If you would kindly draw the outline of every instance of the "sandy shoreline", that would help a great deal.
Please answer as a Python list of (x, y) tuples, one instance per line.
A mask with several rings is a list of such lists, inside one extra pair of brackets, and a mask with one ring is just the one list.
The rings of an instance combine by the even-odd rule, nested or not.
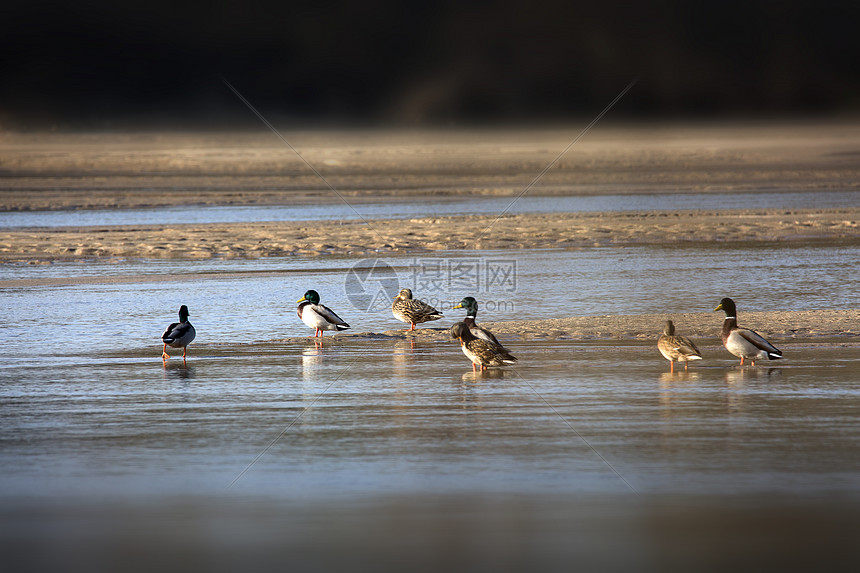
[[(709, 312), (692, 313), (624, 315), (611, 315), (561, 318), (536, 321), (522, 321), (486, 322), (486, 326), (503, 338), (528, 340), (534, 338), (589, 340), (656, 340), (666, 319), (673, 319), (679, 333), (692, 338), (711, 341), (719, 345), (719, 333), (724, 317), (723, 313)], [(774, 341), (783, 340), (816, 338), (853, 337), (860, 335), (860, 309), (776, 311), (768, 312), (744, 312), (741, 318), (742, 326), (753, 329)]]
[[(476, 196), (515, 197), (528, 188), (522, 202), (534, 196), (652, 193), (714, 194), (743, 191), (755, 193), (860, 189), (860, 123), (850, 121), (821, 123), (795, 122), (754, 125), (602, 125), (569, 150), (532, 188), (529, 183), (578, 135), (581, 126), (550, 130), (302, 132), (288, 135), (291, 142), (360, 213), (362, 202)], [(806, 241), (823, 240), (843, 243), (857, 240), (860, 209), (747, 210), (740, 204), (717, 211), (642, 212), (453, 217), (423, 217), (401, 220), (127, 226), (0, 230), (0, 261), (87, 260), (97, 258), (179, 258), (308, 256), (323, 255), (355, 256), (454, 249), (563, 248), (615, 245)], [(0, 134), (0, 212), (16, 210), (115, 209), (185, 205), (248, 205), (329, 203), (342, 201), (301, 159), (262, 127), (258, 133)]]
[(860, 208), (784, 210), (786, 209), (705, 211), (535, 214), (497, 216), (437, 217), (420, 219), (325, 222), (294, 222), (42, 228), (0, 230), (0, 262), (30, 262), (103, 258), (124, 258), (187, 259), (240, 257), (244, 258), (330, 255), (353, 256), (465, 249), (529, 249), (562, 248), (573, 249), (597, 246), (628, 246), (654, 244), (697, 245), (748, 242), (796, 242), (829, 241), (843, 244), (856, 242), (860, 237)]
[[(692, 313), (583, 316), (541, 320), (487, 321), (480, 324), (490, 329), (503, 341), (560, 340), (583, 341), (657, 341), (666, 319), (673, 319), (679, 333), (706, 344), (720, 345), (719, 333), (725, 314), (713, 312)], [(831, 343), (860, 343), (860, 308), (831, 310), (777, 311), (765, 312), (744, 312), (742, 318), (742, 326), (755, 330), (776, 344), (809, 340), (826, 340)], [(412, 340), (423, 342), (450, 340), (448, 328), (434, 325), (421, 325), (414, 333), (398, 328), (381, 333), (361, 332), (343, 332), (331, 337), (345, 341), (370, 337)], [(447, 327), (457, 321), (456, 317), (443, 321)], [(303, 338), (290, 338), (297, 341)]]

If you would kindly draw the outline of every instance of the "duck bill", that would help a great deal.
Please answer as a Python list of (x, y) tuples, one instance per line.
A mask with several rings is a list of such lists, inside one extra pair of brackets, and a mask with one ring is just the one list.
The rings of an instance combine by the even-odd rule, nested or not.
[(461, 303), (459, 303), (455, 306), (451, 307), (454, 309), (464, 308), (463, 307), (462, 301)]
[(300, 303), (306, 301), (307, 299), (303, 296), (302, 298), (297, 301), (297, 303)]
[(714, 311), (718, 311), (723, 310), (723, 307), (721, 302), (714, 310)]

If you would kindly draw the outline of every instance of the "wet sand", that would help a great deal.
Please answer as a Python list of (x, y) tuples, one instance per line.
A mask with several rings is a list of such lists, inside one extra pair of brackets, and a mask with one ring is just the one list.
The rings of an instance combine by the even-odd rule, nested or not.
[(0, 230), (0, 261), (30, 262), (111, 257), (128, 258), (159, 258), (266, 257), (332, 255), (356, 256), (441, 250), (479, 249), (580, 248), (594, 246), (662, 244), (703, 245), (712, 243), (829, 241), (843, 243), (860, 240), (860, 208), (817, 210), (750, 210), (655, 212), (530, 214), (497, 216), (437, 217), (420, 219), (325, 222), (294, 222), (41, 228)]
[[(694, 313), (620, 315), (565, 317), (543, 320), (481, 321), (481, 325), (493, 331), (503, 343), (536, 340), (629, 341), (657, 341), (666, 319), (673, 319), (678, 333), (705, 344), (720, 345), (719, 334), (725, 313), (701, 312)], [(841, 309), (837, 310), (809, 310), (766, 312), (743, 312), (740, 319), (740, 326), (757, 331), (779, 347), (780, 342), (797, 343), (812, 340), (819, 342), (855, 344), (860, 342), (860, 309)], [(451, 340), (448, 327), (462, 317), (447, 317), (443, 320), (418, 326), (417, 330), (393, 329), (382, 333), (364, 332), (346, 332), (324, 336), (324, 343), (339, 344), (370, 338), (378, 339), (407, 340), (418, 342), (442, 342)], [(305, 337), (282, 339), (277, 342), (294, 342)]]
[[(581, 126), (550, 130), (397, 132), (393, 131), (284, 133), (305, 159), (321, 172), (336, 193), (274, 135), (264, 130), (246, 133), (0, 134), (0, 210), (116, 209), (189, 205), (271, 205), (350, 202), (360, 214), (362, 202), (473, 196), (509, 197), (526, 203), (533, 196), (657, 193), (664, 194), (860, 190), (860, 123), (848, 121), (824, 123), (797, 122), (756, 125), (599, 126), (569, 150), (533, 185), (535, 178), (578, 136)], [(857, 240), (860, 209), (746, 209), (740, 203), (719, 211), (646, 212), (415, 218), (404, 220), (348, 220), (336, 222), (126, 226), (8, 230), (0, 233), (0, 261), (41, 261), (103, 257), (185, 258), (309, 255), (351, 255), (448, 249), (571, 248), (604, 245), (762, 241)]]

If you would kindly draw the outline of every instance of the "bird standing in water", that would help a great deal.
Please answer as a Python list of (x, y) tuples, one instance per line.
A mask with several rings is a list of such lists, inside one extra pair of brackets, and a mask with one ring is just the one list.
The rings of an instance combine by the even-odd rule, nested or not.
[(724, 346), (730, 353), (741, 358), (740, 364), (743, 365), (745, 358), (749, 358), (755, 367), (755, 359), (769, 359), (773, 360), (783, 358), (782, 352), (753, 330), (738, 327), (736, 315), (736, 306), (732, 298), (723, 298), (714, 311), (724, 310), (726, 314), (721, 333), (721, 338)]
[(467, 311), (467, 315), (462, 322), (468, 326), (472, 334), (476, 337), (487, 341), (495, 345), (503, 351), (508, 351), (504, 347), (489, 330), (476, 324), (476, 317), (478, 309), (478, 305), (476, 299), (472, 297), (466, 297), (459, 303), (453, 309), (463, 308)]
[(684, 362), (685, 372), (687, 369), (687, 362), (702, 359), (701, 353), (691, 340), (683, 336), (675, 335), (675, 328), (672, 320), (667, 320), (665, 324), (663, 334), (659, 337), (657, 345), (658, 349), (665, 358), (670, 361), (670, 372), (674, 373), (674, 361)]
[(437, 320), (443, 318), (443, 314), (438, 311), (433, 307), (420, 300), (416, 300), (412, 298), (412, 290), (405, 288), (400, 290), (399, 294), (394, 300), (392, 306), (392, 312), (395, 318), (403, 322), (411, 324), (410, 331), (414, 331), (416, 324)]
[(472, 333), (469, 327), (464, 322), (460, 322), (451, 327), (451, 332), (453, 337), (460, 340), (462, 352), (472, 361), (474, 371), (479, 365), (482, 372), (489, 366), (502, 366), (506, 364), (513, 364), (518, 360), (513, 355), (488, 341), (476, 337)]
[(167, 345), (176, 348), (182, 348), (183, 352), (182, 356), (184, 362), (186, 357), (187, 345), (193, 341), (196, 335), (196, 332), (193, 326), (188, 320), (189, 312), (186, 305), (181, 305), (179, 312), (179, 322), (171, 323), (166, 329), (162, 336), (163, 346), (163, 352), (162, 357), (165, 361), (170, 358), (166, 351)]
[(350, 328), (350, 325), (345, 322), (333, 311), (324, 305), (320, 304), (320, 295), (314, 290), (308, 290), (301, 299), (297, 301), (299, 304), (297, 311), (298, 317), (308, 326), (315, 329), (314, 338), (323, 336), (323, 332), (327, 330), (334, 331), (340, 331)]

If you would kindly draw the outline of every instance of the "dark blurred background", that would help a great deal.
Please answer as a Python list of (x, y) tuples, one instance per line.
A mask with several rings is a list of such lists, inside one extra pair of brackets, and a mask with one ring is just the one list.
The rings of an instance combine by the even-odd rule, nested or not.
[(192, 4), (157, 0), (130, 5), (104, 0), (79, 0), (63, 3), (34, 0), (4, 8), (0, 23), (0, 129), (103, 129), (137, 127), (233, 127), (248, 123), (248, 111), (219, 79), (225, 77), (267, 117), (321, 125), (451, 125), (555, 121), (595, 115), (636, 76), (642, 79), (613, 112), (614, 118), (691, 117), (755, 117), (856, 114), (860, 109), (859, 2), (754, 0), (707, 2), (660, 0), (650, 2), (521, 0), (411, 3), (391, 0), (355, 2), (340, 0), (301, 3), (254, 0)]

